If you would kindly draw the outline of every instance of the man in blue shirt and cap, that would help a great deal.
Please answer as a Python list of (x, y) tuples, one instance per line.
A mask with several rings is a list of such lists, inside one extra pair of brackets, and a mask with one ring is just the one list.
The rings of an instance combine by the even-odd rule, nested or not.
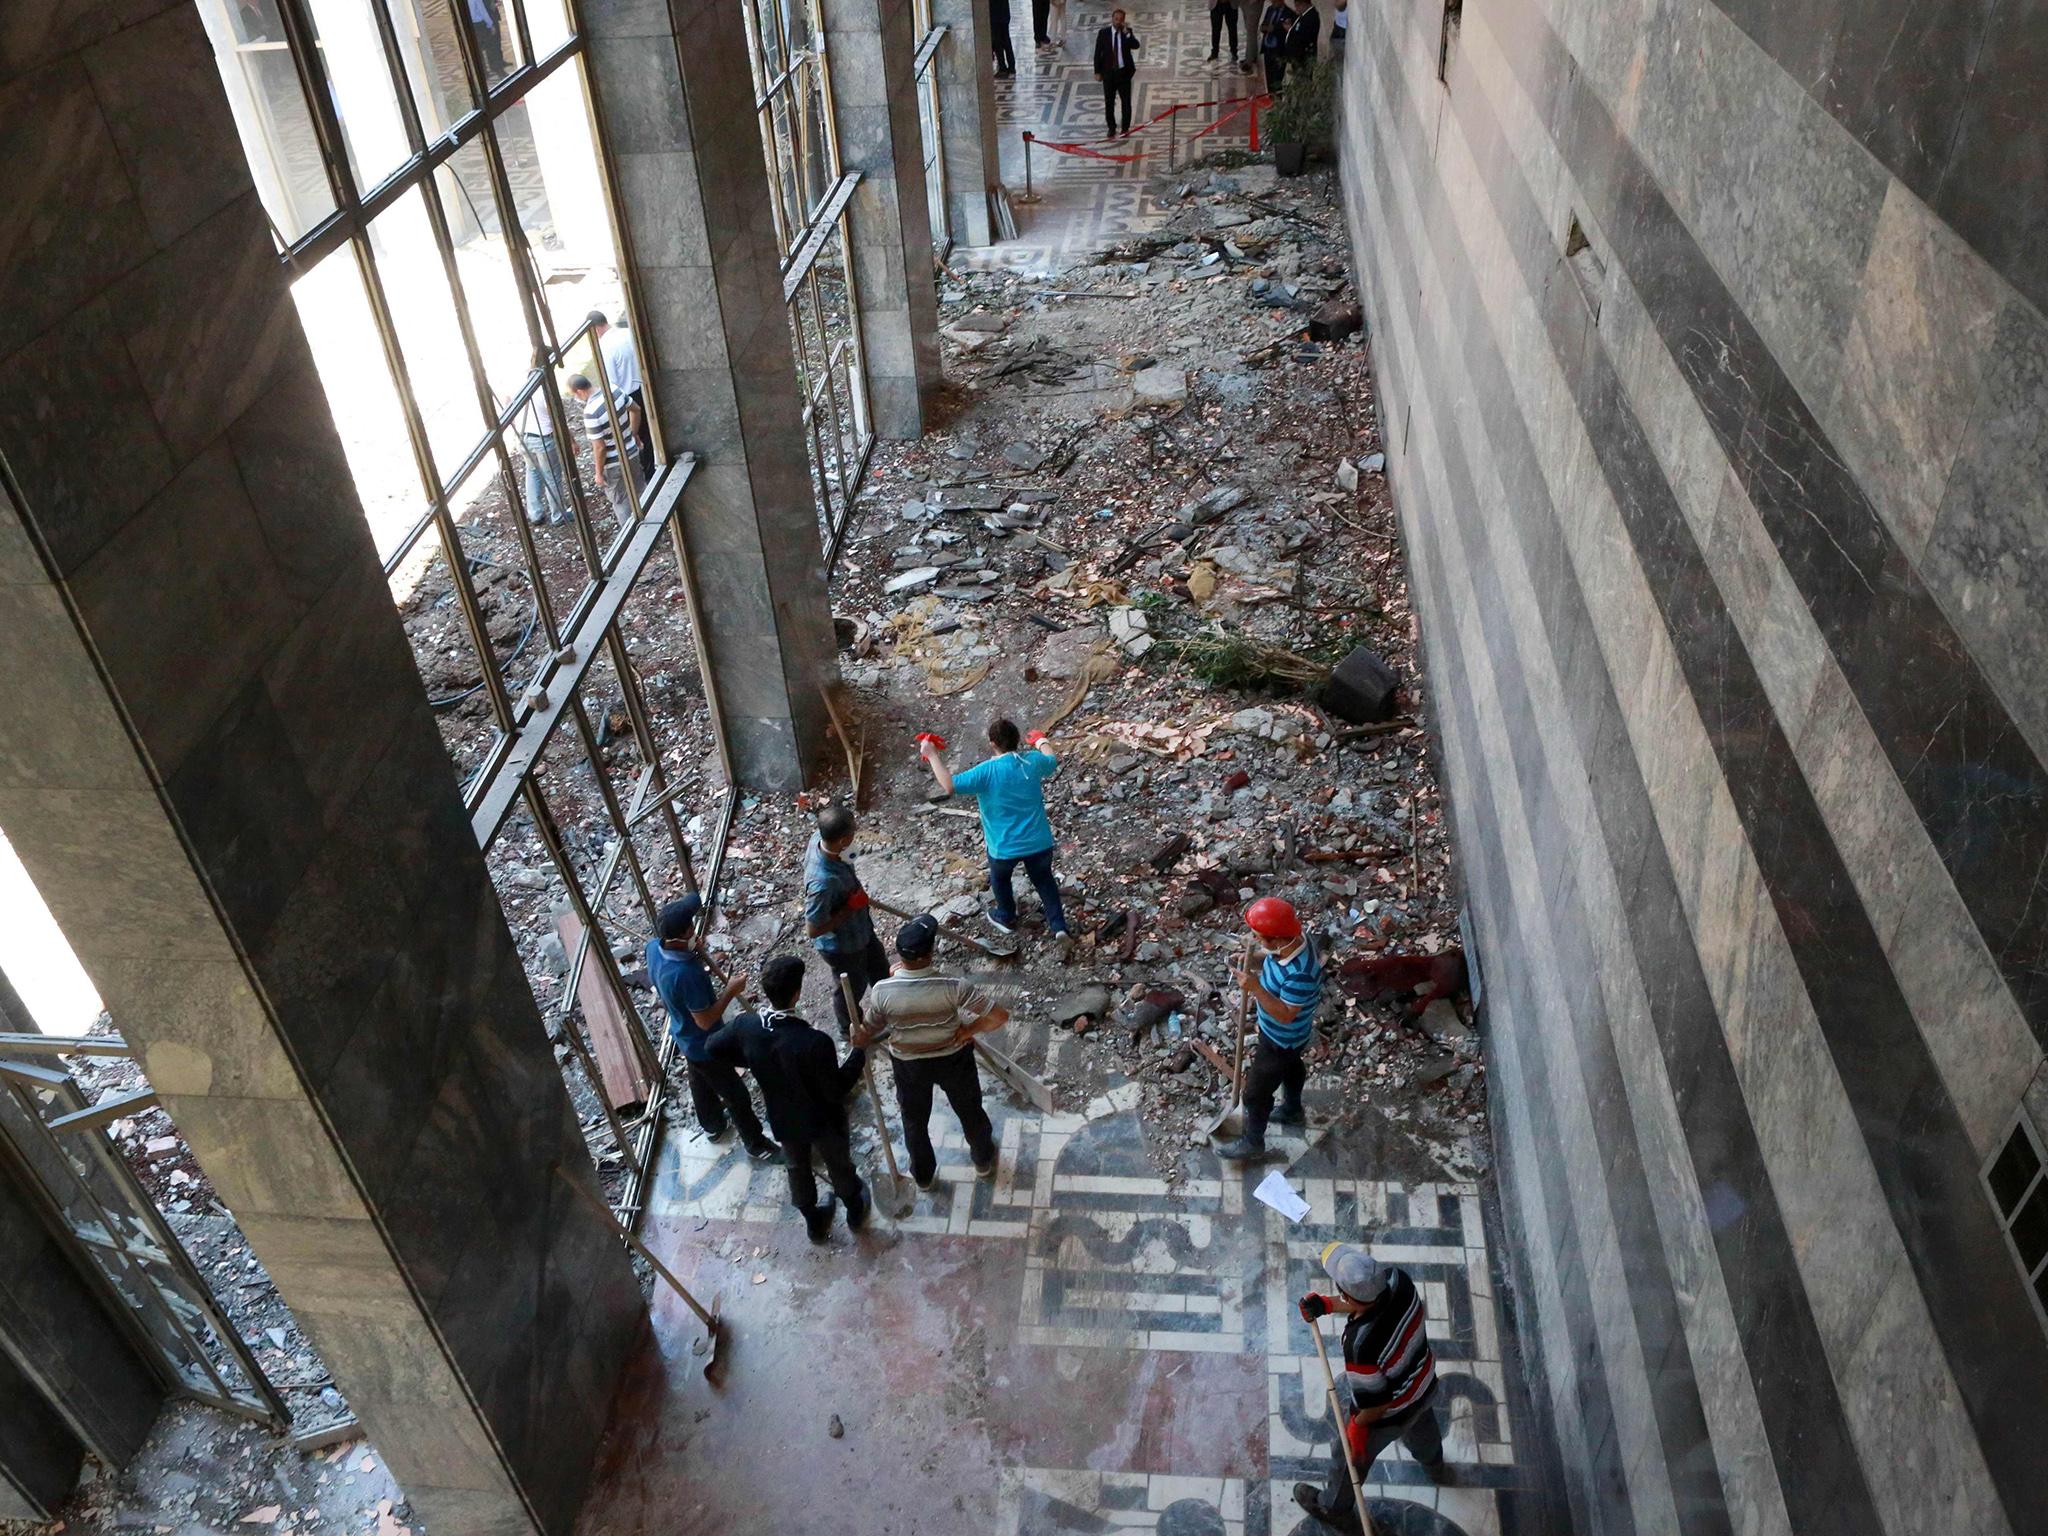
[(918, 748), (942, 791), (975, 797), (986, 842), (993, 909), (989, 914), (992, 924), (1007, 935), (1017, 926), (1013, 876), (1020, 862), (1042, 901), (1048, 929), (1058, 943), (1062, 960), (1071, 952), (1071, 942), (1053, 864), (1055, 841), (1046, 810), (1042, 785), (1057, 773), (1059, 765), (1042, 731), (1032, 731), (1022, 744), (1017, 726), (1006, 718), (997, 718), (988, 728), (988, 738), (998, 754), (956, 775), (947, 768), (938, 739), (921, 735)]
[(715, 1141), (725, 1136), (729, 1123), (736, 1126), (748, 1154), (763, 1162), (780, 1162), (780, 1151), (763, 1130), (746, 1086), (733, 1066), (712, 1056), (709, 1038), (723, 1024), (726, 1007), (745, 990), (745, 976), (736, 974), (721, 990), (715, 987), (702, 952), (695, 940), (695, 921), (702, 906), (701, 898), (692, 892), (663, 906), (656, 915), (657, 936), (645, 950), (649, 975), (670, 1016), (670, 1031), (681, 1053), (699, 1125)]

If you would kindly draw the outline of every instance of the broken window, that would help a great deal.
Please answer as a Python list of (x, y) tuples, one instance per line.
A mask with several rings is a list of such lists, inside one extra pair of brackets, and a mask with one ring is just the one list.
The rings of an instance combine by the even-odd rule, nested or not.
[(1594, 251), (1575, 214), (1569, 221), (1564, 248), (1564, 255), (1592, 319), (1598, 324), (1605, 278), (1605, 267)]

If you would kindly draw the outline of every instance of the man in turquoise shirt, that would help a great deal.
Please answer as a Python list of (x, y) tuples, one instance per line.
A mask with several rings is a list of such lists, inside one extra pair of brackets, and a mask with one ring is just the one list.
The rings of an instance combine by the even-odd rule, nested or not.
[(1044, 732), (1031, 731), (1028, 750), (1021, 750), (1018, 726), (1006, 718), (997, 718), (988, 728), (988, 738), (998, 754), (956, 775), (950, 771), (935, 740), (921, 736), (918, 747), (942, 791), (975, 797), (986, 842), (993, 907), (990, 922), (1007, 934), (1018, 926), (1012, 876), (1020, 862), (1043, 904), (1047, 925), (1065, 957), (1072, 946), (1053, 866), (1055, 841), (1046, 811), (1042, 784), (1058, 771), (1058, 760), (1045, 744)]

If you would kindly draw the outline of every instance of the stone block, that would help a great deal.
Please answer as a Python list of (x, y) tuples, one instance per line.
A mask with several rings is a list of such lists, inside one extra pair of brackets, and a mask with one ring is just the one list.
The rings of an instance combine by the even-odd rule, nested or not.
[(1338, 664), (1319, 696), (1319, 702), (1334, 715), (1354, 724), (1373, 723), (1389, 719), (1394, 713), (1399, 679), (1387, 664), (1367, 648), (1358, 646)]

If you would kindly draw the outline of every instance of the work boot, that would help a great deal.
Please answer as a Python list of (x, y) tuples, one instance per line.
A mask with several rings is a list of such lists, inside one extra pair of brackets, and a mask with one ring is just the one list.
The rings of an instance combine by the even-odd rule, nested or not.
[(787, 1158), (779, 1147), (771, 1140), (764, 1138), (747, 1146), (746, 1150), (749, 1156), (757, 1162), (770, 1166), (786, 1166)]
[(823, 1243), (828, 1237), (837, 1203), (834, 1196), (827, 1194), (819, 1204), (804, 1213), (808, 1236), (815, 1243)]
[(1319, 1489), (1311, 1483), (1301, 1482), (1293, 1485), (1292, 1493), (1296, 1503), (1318, 1523), (1334, 1528), (1334, 1523), (1324, 1511)]
[(1254, 1137), (1248, 1133), (1216, 1149), (1217, 1156), (1224, 1161), (1237, 1162), (1257, 1161), (1264, 1158), (1266, 1151), (1263, 1136)]
[(1298, 1103), (1291, 1105), (1283, 1104), (1274, 1110), (1270, 1117), (1270, 1124), (1297, 1127), (1306, 1126), (1305, 1109)]
[(849, 1203), (847, 1210), (847, 1224), (849, 1229), (857, 1231), (863, 1227), (872, 1208), (872, 1197), (864, 1186), (857, 1198), (857, 1203)]

